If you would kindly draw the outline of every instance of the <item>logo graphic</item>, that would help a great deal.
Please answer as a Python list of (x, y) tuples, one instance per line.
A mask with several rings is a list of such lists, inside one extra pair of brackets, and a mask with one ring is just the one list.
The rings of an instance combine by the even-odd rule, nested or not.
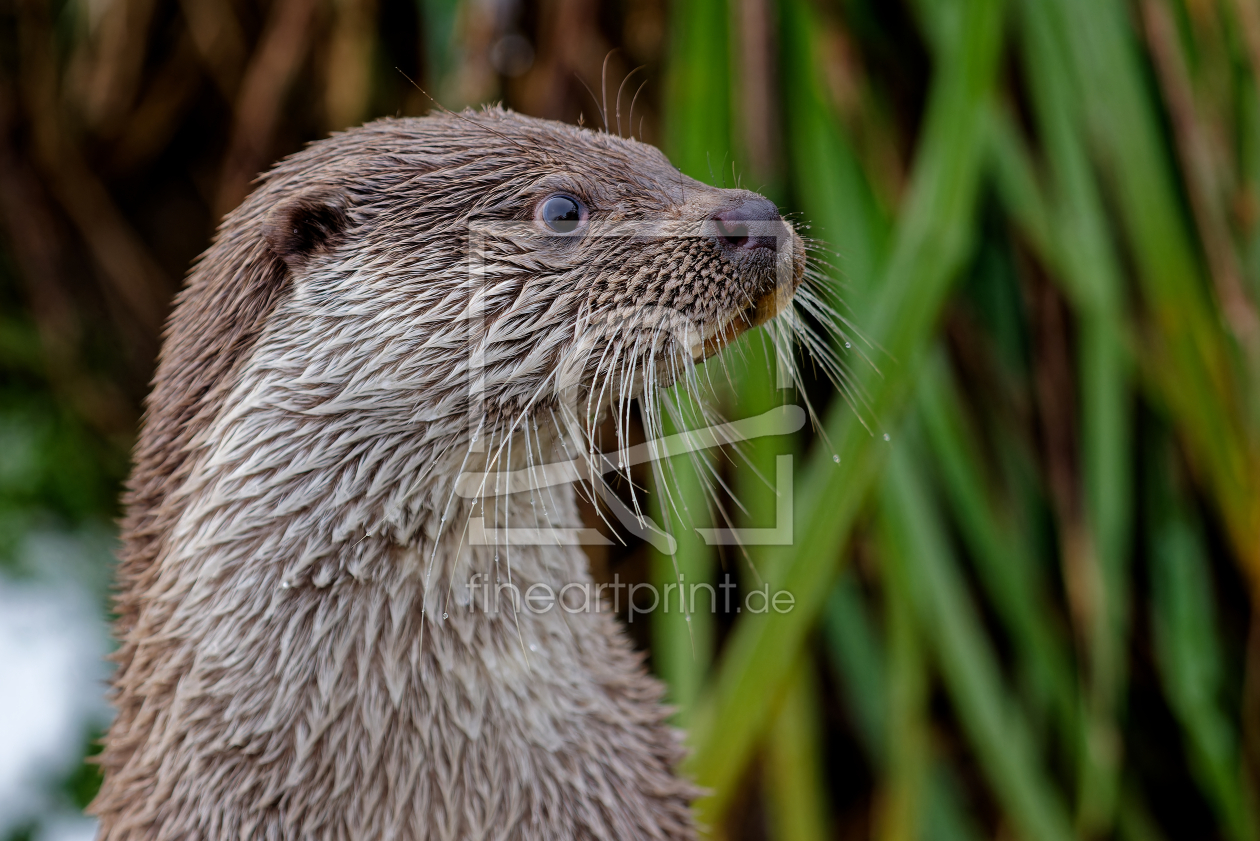
[[(756, 439), (795, 433), (805, 425), (806, 413), (799, 405), (785, 405), (756, 416), (659, 437), (614, 451), (515, 469), (460, 472), (455, 487), (456, 496), (481, 502), (468, 524), (468, 541), (474, 545), (608, 545), (612, 542), (596, 529), (487, 525), (485, 501), (518, 493), (534, 493), (575, 481), (586, 481), (623, 527), (665, 554), (675, 554), (678, 542), (644, 512), (632, 510), (608, 488), (602, 477), (641, 464)], [(534, 222), (473, 222), (469, 232), (469, 282), (475, 288), (464, 318), (471, 336), (485, 338), (487, 301), (491, 299), (496, 273), (489, 257), (491, 246), (540, 237)], [(776, 516), (774, 528), (695, 528), (708, 545), (786, 545), (792, 543), (793, 456), (778, 455), (775, 472)], [(637, 327), (657, 340), (669, 339), (677, 347), (701, 356), (706, 343), (714, 339), (715, 330), (704, 331), (676, 310), (649, 305), (620, 308), (600, 316), (602, 322), (626, 329)], [(581, 236), (644, 239), (715, 237), (723, 234), (711, 220), (703, 223), (629, 222), (587, 226)], [(488, 445), (481, 431), (488, 355), (486, 340), (479, 338), (469, 343), (470, 428), (474, 429), (472, 453), (487, 453)], [(574, 370), (561, 369), (557, 375), (557, 391), (571, 398), (559, 415), (568, 424), (581, 417), (577, 389), (587, 357), (574, 353)], [(774, 238), (778, 255), (792, 235), (782, 222), (748, 222), (749, 234)], [(777, 259), (776, 293), (790, 295), (793, 288), (791, 263)], [(776, 386), (780, 389), (792, 387), (790, 372), (776, 354)]]

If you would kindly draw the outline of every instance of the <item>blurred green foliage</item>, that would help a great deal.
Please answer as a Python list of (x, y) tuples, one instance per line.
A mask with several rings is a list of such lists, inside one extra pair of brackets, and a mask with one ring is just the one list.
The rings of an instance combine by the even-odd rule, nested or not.
[[(800, 394), (776, 388), (768, 349), (754, 336), (729, 356), (715, 401), (732, 418), (809, 397), (819, 428), (709, 462), (739, 499), (719, 499), (740, 526), (773, 523), (775, 455), (794, 454), (794, 544), (717, 552), (691, 530), (711, 507), (700, 468), (683, 457), (666, 470), (678, 506), (652, 503), (680, 541), (672, 557), (639, 545), (593, 560), (597, 574), (768, 584), (797, 596), (790, 614), (657, 614), (645, 643), (689, 734), (688, 772), (710, 792), (696, 808), (714, 837), (1256, 839), (1260, 719), (1260, 353), (1260, 8), (1251, 0), (769, 0), (618, 3), (275, 0), (257, 4), (117, 0), (94, 19), (76, 2), (3, 10), (0, 171), (5, 239), (0, 245), (0, 564), (34, 528), (71, 529), (112, 516), (162, 309), (187, 261), (206, 243), (217, 214), (242, 196), (248, 175), (305, 140), (377, 113), (423, 113), (431, 104), (409, 77), (452, 107), (499, 99), (528, 113), (600, 126), (623, 103), (619, 85), (638, 64), (647, 82), (627, 131), (658, 143), (689, 176), (766, 191), (803, 230), (847, 320), (847, 396), (821, 378)], [(532, 64), (501, 60), (509, 35), (530, 43)], [(67, 784), (77, 803), (91, 795), (86, 771)], [(262, 122), (245, 102), (271, 103)]]

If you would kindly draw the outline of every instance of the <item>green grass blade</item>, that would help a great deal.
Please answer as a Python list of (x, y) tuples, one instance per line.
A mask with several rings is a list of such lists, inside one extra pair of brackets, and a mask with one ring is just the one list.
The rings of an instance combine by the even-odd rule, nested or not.
[[(885, 747), (889, 734), (886, 714), (889, 708), (885, 666), (887, 655), (883, 635), (876, 630), (868, 614), (856, 577), (850, 568), (841, 572), (825, 610), (824, 637), (848, 709), (857, 733), (877, 774), (884, 775), (889, 758)], [(948, 769), (935, 756), (929, 756), (929, 766), (926, 770), (923, 799), (922, 837), (928, 841), (975, 841), (983, 836), (968, 815), (962, 796)]]
[(1147, 374), (1174, 418), (1198, 469), (1224, 515), (1243, 567), (1255, 582), (1260, 579), (1260, 492), (1257, 488), (1256, 454), (1238, 414), (1235, 360), (1218, 315), (1211, 306), (1206, 279), (1194, 248), (1193, 228), (1180, 201), (1170, 152), (1160, 129), (1159, 118), (1146, 85), (1126, 7), (1116, 0), (1058, 0), (1052, 3), (1024, 0), (1023, 10), (1054, 36), (1061, 59), (1055, 69), (1072, 73), (1076, 93), (1084, 103), (1092, 136), (1114, 188), (1120, 216), (1131, 245), (1140, 285), (1156, 329), (1143, 354)]
[(820, 77), (821, 57), (817, 37), (819, 26), (809, 0), (784, 0), (781, 5), (781, 50), (783, 57), (783, 92), (786, 141), (792, 166), (789, 173), (791, 188), (811, 228), (801, 232), (821, 242), (831, 252), (822, 256), (833, 264), (831, 274), (841, 290), (847, 306), (856, 312), (865, 312), (868, 293), (885, 259), (889, 240), (890, 222), (876, 201), (851, 144), (829, 102)]
[(823, 633), (832, 664), (839, 677), (848, 712), (869, 756), (876, 761), (882, 761), (886, 754), (886, 720), (887, 700), (885, 690), (887, 654), (882, 636), (875, 629), (853, 569), (845, 567), (838, 576), (823, 616)]
[(944, 357), (938, 352), (928, 363), (917, 392), (917, 406), (945, 497), (972, 558), (986, 597), (1010, 634), (1018, 656), (1019, 669), (1024, 670), (1039, 702), (1048, 705), (1060, 725), (1060, 732), (1070, 740), (1078, 739), (1076, 718), (1077, 688), (1067, 644), (1056, 632), (1057, 618), (1051, 610), (1044, 581), (1038, 576), (1038, 565), (1025, 537), (1014, 528), (1008, 512), (1001, 510), (987, 488), (979, 467), (983, 462), (976, 443), (969, 434)]
[[(875, 837), (887, 841), (913, 841), (920, 836), (926, 771), (930, 755), (927, 713), (928, 677), (924, 644), (916, 627), (915, 606), (911, 600), (913, 585), (904, 578), (906, 567), (896, 564), (885, 564), (886, 577), (883, 588), (888, 661), (886, 734), (887, 758), (883, 779), (885, 787), (875, 816)], [(885, 517), (881, 519), (882, 555), (896, 551), (898, 536), (890, 532), (895, 525)]]
[[(840, 551), (852, 521), (888, 445), (863, 427), (847, 407), (835, 407), (830, 413), (825, 430), (836, 451), (816, 453), (808, 465), (795, 497), (796, 545), (762, 554), (763, 577), (796, 597), (796, 607), (791, 613), (744, 617), (733, 631), (707, 703), (690, 731), (694, 752), (687, 766), (699, 783), (715, 792), (697, 805), (704, 821), (721, 813), (785, 685), (790, 665), (822, 608), (840, 560)], [(904, 400), (947, 291), (968, 252), (981, 167), (980, 153), (984, 104), (988, 101), (1001, 41), (1001, 4), (995, 0), (968, 0), (956, 60), (943, 69), (930, 96), (923, 137), (894, 250), (865, 330), (887, 353), (883, 375), (861, 367), (854, 373), (868, 397), (873, 418), (890, 419)]]
[(1062, 841), (1073, 837), (1067, 814), (1050, 780), (1040, 766), (1029, 729), (1021, 713), (1003, 689), (996, 656), (989, 646), (946, 542), (938, 516), (913, 465), (914, 449), (906, 445), (894, 451), (886, 472), (881, 497), (881, 515), (886, 521), (893, 550), (887, 560), (900, 568), (891, 578), (907, 587), (925, 638), (930, 641), (951, 701), (990, 787), (1020, 835), (1033, 841)]
[(723, 0), (695, 0), (670, 6), (668, 51), (665, 76), (664, 145), (672, 163), (685, 173), (707, 183), (719, 183), (728, 166), (732, 147), (730, 9)]
[[(731, 151), (731, 115), (729, 10), (726, 3), (716, 0), (673, 4), (670, 11), (671, 35), (668, 48), (664, 118), (665, 148), (674, 164), (686, 174), (706, 182), (719, 181)], [(679, 542), (673, 557), (650, 548), (650, 576), (660, 592), (667, 584), (709, 582), (713, 577), (714, 553), (694, 529), (709, 525), (709, 508), (705, 494), (705, 480), (692, 458), (678, 455), (661, 466), (661, 473), (670, 484), (669, 494), (655, 487), (650, 497), (656, 521)], [(714, 636), (712, 612), (701, 610), (694, 613), (654, 612), (652, 619), (652, 647), (655, 671), (668, 685), (667, 701), (678, 708), (677, 721), (687, 723), (701, 690), (712, 654)], [(665, 412), (664, 433), (679, 432)], [(695, 413), (683, 412), (684, 418), (696, 417)]]
[[(666, 702), (676, 708), (675, 721), (680, 725), (686, 725), (701, 693), (706, 673), (712, 658), (714, 640), (713, 617), (704, 604), (705, 592), (701, 592), (695, 612), (686, 598), (680, 605), (678, 594), (692, 583), (709, 581), (713, 573), (713, 553), (694, 528), (706, 525), (708, 518), (703, 480), (691, 459), (686, 456), (676, 456), (661, 466), (664, 479), (670, 486), (669, 496), (657, 491), (651, 495), (652, 515), (677, 541), (677, 550), (672, 556), (650, 548), (650, 572), (653, 584), (670, 605), (651, 612), (651, 641), (654, 672), (665, 681), (667, 688)], [(679, 432), (667, 421), (663, 425), (666, 436)]]
[(1117, 826), (1118, 836), (1124, 841), (1165, 841), (1164, 835), (1140, 800), (1131, 784), (1123, 788), (1117, 816)]
[(1078, 789), (1078, 826), (1088, 834), (1106, 833), (1112, 822), (1119, 794), (1120, 738), (1117, 720), (1127, 679), (1126, 647), (1129, 619), (1129, 538), (1131, 527), (1131, 414), (1126, 320), (1122, 309), (1123, 283), (1098, 187), (1093, 176), (1084, 143), (1083, 112), (1069, 72), (1045, 17), (1046, 7), (1025, 8), (1022, 18), (1023, 56), (1032, 91), (1032, 99), (1054, 189), (1054, 239), (1060, 256), (1057, 277), (1070, 292), (1079, 318), (1078, 349), (1082, 467), (1089, 542), (1079, 560), (1090, 572), (1089, 627), (1082, 629), (1088, 660), (1086, 705), (1089, 722)]
[(774, 841), (823, 841), (830, 837), (827, 797), (823, 787), (824, 778), (822, 752), (821, 714), (818, 705), (818, 690), (810, 658), (803, 656), (792, 674), (787, 692), (770, 731), (766, 746), (765, 783)]
[(1166, 697), (1181, 726), (1192, 771), (1219, 816), (1223, 827), (1233, 841), (1250, 841), (1256, 837), (1256, 826), (1240, 781), (1239, 732), (1222, 707), (1224, 658), (1217, 625), (1208, 556), (1192, 518), (1173, 491), (1168, 469), (1157, 469), (1151, 486), (1152, 542), (1150, 561), (1152, 628), (1156, 658)]
[(1052, 269), (1059, 265), (1059, 254), (1053, 238), (1051, 212), (1036, 170), (1028, 152), (1013, 123), (1013, 117), (998, 105), (991, 105), (987, 122), (987, 148), (990, 171), (999, 201), (1032, 248), (1038, 259)]
[(458, 62), (459, 41), (456, 37), (456, 27), (459, 14), (460, 0), (419, 0), (419, 7), (423, 22), (423, 30), (426, 61), (424, 70), (426, 75), (425, 84), (429, 92), (447, 107), (454, 108), (463, 107), (466, 103), (454, 101), (453, 97), (456, 93), (449, 81)]

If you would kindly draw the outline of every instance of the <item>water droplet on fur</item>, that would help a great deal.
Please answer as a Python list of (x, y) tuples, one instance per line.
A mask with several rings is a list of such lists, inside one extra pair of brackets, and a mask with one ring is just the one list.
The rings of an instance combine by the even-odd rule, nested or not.
[(840, 456), (837, 454), (833, 454), (832, 458), (833, 462), (839, 464), (841, 460)]
[(537, 645), (533, 643), (532, 642), (529, 646), (530, 651), (537, 651)]
[(882, 436), (886, 442), (891, 440), (889, 435), (890, 434), (886, 433)]
[(443, 611), (442, 615), (442, 619), (445, 620), (449, 618), (449, 614)]
[(287, 580), (283, 580), (280, 585), (281, 589), (290, 589), (293, 585)]

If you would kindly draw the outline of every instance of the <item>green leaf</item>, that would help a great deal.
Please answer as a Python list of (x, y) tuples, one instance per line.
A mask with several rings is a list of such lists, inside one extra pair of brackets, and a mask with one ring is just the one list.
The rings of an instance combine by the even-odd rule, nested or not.
[(907, 443), (895, 449), (884, 478), (881, 510), (893, 550), (887, 561), (897, 569), (890, 574), (890, 581), (907, 589), (925, 639), (932, 645), (949, 697), (988, 782), (1003, 809), (1022, 836), (1037, 841), (1060, 841), (1074, 837), (1062, 801), (1039, 763), (1031, 733), (1019, 709), (1004, 690), (995, 655), (985, 637), (983, 629), (948, 546), (939, 517), (913, 465), (916, 454), (912, 444)]
[[(728, 5), (720, 0), (699, 0), (671, 5), (664, 109), (665, 149), (672, 162), (686, 174), (705, 182), (719, 181), (731, 154), (730, 26)], [(714, 553), (694, 529), (709, 525), (710, 509), (705, 493), (706, 481), (695, 458), (677, 455), (660, 466), (660, 474), (670, 485), (667, 492), (654, 480), (651, 496), (653, 515), (677, 542), (677, 551), (671, 556), (649, 549), (652, 581), (662, 593), (668, 584), (710, 583), (714, 574)], [(687, 723), (699, 696), (712, 654), (714, 636), (712, 611), (701, 610), (691, 613), (654, 611), (652, 619), (652, 648), (655, 670), (668, 686), (668, 701), (678, 708), (678, 723)], [(664, 434), (681, 432), (664, 412)], [(683, 410), (683, 418), (696, 417), (696, 413)]]
[[(870, 433), (846, 406), (832, 408), (824, 431), (836, 449), (813, 454), (795, 495), (796, 545), (759, 553), (763, 578), (796, 596), (796, 608), (790, 613), (743, 617), (732, 632), (706, 704), (694, 720), (690, 736), (695, 750), (687, 766), (700, 784), (714, 791), (697, 805), (702, 821), (709, 822), (723, 810), (786, 684), (791, 663), (821, 611), (841, 558), (841, 550), (854, 516), (886, 452), (888, 443)], [(948, 289), (969, 251), (981, 165), (980, 154), (984, 107), (989, 97), (1001, 40), (1001, 4), (995, 0), (967, 0), (957, 56), (935, 79), (904, 216), (865, 330), (890, 359), (882, 376), (868, 367), (854, 372), (880, 430), (888, 428), (904, 400)]]

